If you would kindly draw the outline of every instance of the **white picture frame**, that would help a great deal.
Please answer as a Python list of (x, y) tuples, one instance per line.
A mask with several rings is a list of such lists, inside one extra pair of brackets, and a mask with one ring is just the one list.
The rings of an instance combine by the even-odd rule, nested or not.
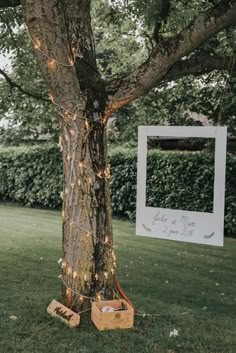
[[(137, 192), (136, 215), (136, 235), (172, 240), (219, 246), (223, 246), (224, 238), (224, 209), (225, 187), (226, 146), (227, 136), (227, 127), (196, 127), (166, 126), (162, 127), (156, 126), (139, 126), (138, 131), (138, 152), (137, 175)], [(167, 208), (147, 207), (146, 203), (147, 139), (149, 137), (188, 138), (215, 138), (214, 192), (213, 209), (213, 213), (169, 209)]]

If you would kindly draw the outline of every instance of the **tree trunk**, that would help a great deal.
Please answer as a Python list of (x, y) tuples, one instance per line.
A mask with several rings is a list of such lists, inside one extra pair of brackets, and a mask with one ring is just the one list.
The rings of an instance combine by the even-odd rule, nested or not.
[[(113, 249), (110, 199), (109, 188), (109, 169), (107, 159), (107, 127), (101, 120), (94, 121), (95, 112), (90, 119), (76, 119), (68, 125), (63, 121), (61, 125), (61, 143), (63, 159), (63, 172), (64, 180), (62, 217), (63, 221), (63, 257), (62, 268), (63, 290), (63, 301), (66, 306), (74, 307), (78, 310), (88, 306), (92, 298), (113, 298), (113, 282), (115, 262), (115, 257)], [(87, 108), (87, 112), (80, 112), (88, 117), (94, 107)]]
[(52, 101), (59, 116), (61, 133), (59, 143), (61, 147), (63, 159), (63, 172), (64, 182), (62, 195), (63, 201), (62, 219), (63, 223), (62, 295), (64, 304), (79, 311), (88, 306), (93, 299), (113, 298), (115, 257), (113, 248), (109, 183), (109, 169), (107, 159), (107, 114), (105, 110), (107, 102), (107, 96), (104, 82), (97, 71), (96, 61), (90, 15), (90, 0), (69, 0), (65, 3), (45, 0), (22, 0), (23, 10), (28, 31), (31, 38), (39, 65), (48, 87)]

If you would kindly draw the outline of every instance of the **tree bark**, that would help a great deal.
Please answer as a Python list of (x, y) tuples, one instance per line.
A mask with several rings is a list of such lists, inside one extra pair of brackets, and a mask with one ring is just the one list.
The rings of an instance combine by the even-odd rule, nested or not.
[(107, 161), (106, 125), (98, 121), (86, 120), (83, 127), (75, 121), (69, 126), (63, 122), (61, 128), (64, 184), (63, 197), (63, 260), (62, 264), (64, 285), (63, 292), (63, 302), (70, 307), (76, 307), (77, 311), (81, 309), (81, 304), (87, 306), (91, 298), (113, 298), (113, 281), (115, 257), (113, 250), (109, 187), (109, 169)]
[[(107, 115), (105, 115), (105, 107), (107, 99), (104, 83), (97, 72), (90, 18), (90, 1), (85, 0), (71, 1), (66, 2), (69, 7), (65, 8), (63, 2), (23, 0), (22, 5), (27, 26), (42, 73), (47, 83), (52, 101), (59, 116), (60, 126), (60, 143), (63, 159), (63, 206), (62, 217), (63, 225), (62, 294), (63, 302), (66, 306), (74, 308), (78, 311), (88, 306), (93, 298), (113, 298), (115, 257), (113, 248), (110, 197), (109, 190), (109, 169), (107, 159)], [(78, 10), (80, 19), (78, 21)]]

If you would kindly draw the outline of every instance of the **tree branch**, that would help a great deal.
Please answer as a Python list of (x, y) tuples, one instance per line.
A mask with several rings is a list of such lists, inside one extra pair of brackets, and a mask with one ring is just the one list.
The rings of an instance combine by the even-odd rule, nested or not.
[(236, 24), (236, 0), (221, 0), (217, 5), (195, 19), (182, 31), (175, 36), (161, 42), (155, 47), (150, 56), (146, 61), (132, 72), (124, 76), (120, 79), (116, 79), (107, 84), (107, 91), (109, 96), (109, 100), (107, 110), (110, 113), (147, 92), (159, 82), (164, 79), (171, 67), (181, 60), (184, 56), (188, 55), (207, 40), (222, 30)]
[(165, 76), (163, 80), (174, 80), (181, 77), (185, 76), (190, 75), (198, 76), (215, 70), (236, 71), (236, 64), (235, 66), (236, 59), (236, 55), (232, 56), (215, 56), (205, 55), (203, 56), (195, 56), (187, 60), (182, 60), (173, 65), (173, 66)]
[(13, 7), (17, 7), (17, 6), (21, 5), (21, 1), (19, 0), (0, 0), (0, 9), (3, 8)]
[(5, 78), (9, 85), (11, 89), (13, 88), (17, 88), (20, 92), (33, 98), (47, 102), (50, 102), (50, 100), (36, 93), (31, 92), (27, 90), (26, 90), (19, 85), (15, 82), (1, 69), (0, 70), (0, 75), (1, 75)]

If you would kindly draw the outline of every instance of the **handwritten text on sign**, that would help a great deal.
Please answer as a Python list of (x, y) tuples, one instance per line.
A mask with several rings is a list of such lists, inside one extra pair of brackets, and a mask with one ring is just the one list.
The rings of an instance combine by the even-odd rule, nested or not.
[(47, 309), (47, 312), (54, 317), (56, 317), (63, 321), (65, 323), (71, 328), (78, 326), (80, 322), (80, 315), (76, 313), (59, 302), (54, 299), (53, 299)]
[[(223, 246), (224, 217), (224, 203), (225, 181), (226, 140), (226, 127), (169, 127), (144, 126), (139, 127), (138, 156), (137, 193), (136, 234), (151, 237), (205, 244)], [(213, 213), (177, 210), (152, 207), (146, 207), (146, 181), (147, 159), (147, 136), (159, 136), (171, 138), (198, 137), (215, 138), (215, 161), (214, 190)]]

